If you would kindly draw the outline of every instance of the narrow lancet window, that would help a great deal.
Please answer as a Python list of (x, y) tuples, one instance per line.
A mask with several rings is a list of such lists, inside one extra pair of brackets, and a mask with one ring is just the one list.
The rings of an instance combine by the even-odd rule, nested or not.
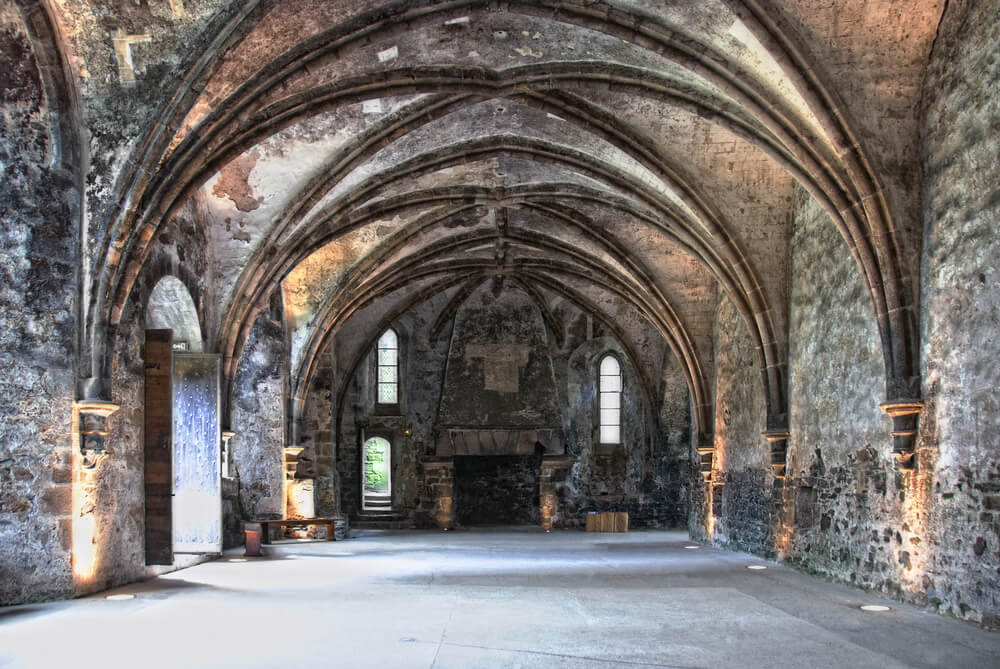
[(600, 420), (600, 444), (621, 444), (621, 407), (622, 377), (620, 364), (617, 358), (611, 355), (607, 355), (601, 359), (599, 372)]
[(377, 348), (377, 403), (381, 405), (399, 405), (398, 394), (398, 339), (396, 333), (390, 329), (379, 338)]

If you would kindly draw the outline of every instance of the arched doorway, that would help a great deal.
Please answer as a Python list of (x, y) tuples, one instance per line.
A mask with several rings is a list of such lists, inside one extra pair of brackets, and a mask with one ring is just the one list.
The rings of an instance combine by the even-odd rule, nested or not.
[(220, 552), (222, 547), (220, 425), (220, 360), (218, 355), (204, 354), (199, 317), (193, 300), (186, 286), (176, 277), (166, 276), (156, 284), (147, 303), (144, 362), (145, 373), (144, 450), (145, 522), (146, 564), (172, 564), (174, 553), (203, 553)]

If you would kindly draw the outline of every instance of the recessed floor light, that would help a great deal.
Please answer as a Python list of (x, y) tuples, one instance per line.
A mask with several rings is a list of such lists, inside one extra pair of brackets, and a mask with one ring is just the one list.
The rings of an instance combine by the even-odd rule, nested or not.
[(113, 594), (105, 597), (106, 600), (113, 601), (120, 601), (131, 600), (135, 598), (135, 594)]
[(700, 548), (700, 546), (694, 545), (687, 545), (683, 547), (686, 549), (691, 550), (701, 549)]
[(247, 562), (247, 558), (232, 558), (227, 561), (231, 562)]
[(863, 605), (859, 607), (862, 611), (871, 612), (886, 612), (891, 610), (891, 608), (887, 606), (883, 605)]
[(752, 570), (765, 570), (768, 568), (764, 565), (749, 565), (748, 564), (747, 569)]

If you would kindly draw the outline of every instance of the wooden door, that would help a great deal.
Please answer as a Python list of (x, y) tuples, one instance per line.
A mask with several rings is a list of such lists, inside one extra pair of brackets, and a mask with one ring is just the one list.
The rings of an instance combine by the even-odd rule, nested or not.
[(169, 565), (173, 563), (172, 539), (172, 384), (171, 368), (173, 339), (171, 330), (147, 330), (145, 340), (144, 443), (145, 533), (145, 551), (146, 565)]

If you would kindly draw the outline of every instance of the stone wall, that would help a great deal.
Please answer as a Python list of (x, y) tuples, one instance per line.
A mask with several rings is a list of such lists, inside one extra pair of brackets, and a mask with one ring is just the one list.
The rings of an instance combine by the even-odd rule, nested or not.
[(204, 270), (208, 263), (208, 249), (201, 227), (188, 211), (172, 220), (157, 239), (152, 257), (139, 277), (124, 310), (113, 341), (112, 370), (112, 400), (122, 408), (111, 417), (111, 454), (91, 475), (83, 477), (80, 494), (86, 507), (93, 505), (95, 522), (94, 536), (99, 547), (94, 557), (95, 567), (91, 577), (77, 572), (77, 592), (86, 592), (99, 590), (127, 583), (188, 565), (200, 557), (176, 555), (173, 566), (147, 567), (145, 563), (144, 542), (145, 525), (144, 510), (144, 347), (148, 301), (158, 282), (165, 276), (179, 277), (185, 284), (196, 307), (201, 305), (205, 291)]
[[(419, 463), (422, 458), (434, 454), (435, 419), (438, 409), (448, 348), (448, 329), (433, 339), (432, 331), (435, 320), (448, 301), (445, 294), (413, 307), (391, 325), (399, 337), (400, 353), (400, 401), (398, 415), (387, 415), (375, 408), (375, 341), (386, 326), (373, 330), (372, 323), (379, 320), (362, 317), (350, 320), (334, 337), (334, 367), (338, 382), (333, 385), (339, 391), (329, 409), (335, 417), (338, 407), (336, 403), (343, 392), (342, 412), (335, 424), (340, 429), (335, 435), (339, 507), (345, 515), (356, 516), (360, 511), (360, 447), (365, 438), (383, 436), (391, 443), (393, 509), (404, 517), (412, 517), (419, 507), (423, 489)], [(370, 343), (366, 350), (357, 351), (359, 341)]]
[(315, 508), (317, 516), (327, 517), (339, 514), (338, 482), (334, 465), (333, 418), (332, 410), (334, 377), (332, 347), (329, 342), (319, 356), (318, 367), (306, 400), (304, 411), (304, 427), (302, 443), (313, 448), (316, 454)]
[(769, 443), (761, 436), (766, 426), (766, 412), (761, 367), (743, 317), (728, 298), (722, 297), (717, 314), (715, 330), (715, 398), (714, 455), (712, 480), (713, 506), (722, 513), (713, 521), (714, 540), (735, 549), (766, 553), (770, 551), (771, 537), (771, 476)]
[(444, 389), (437, 418), (438, 426), (528, 429), (559, 426), (560, 414), (548, 338), (539, 308), (522, 291), (506, 289), (499, 295), (493, 295), (489, 286), (484, 286), (471, 295), (456, 315), (447, 362)]
[[(629, 510), (633, 526), (679, 526), (685, 523), (690, 482), (691, 409), (688, 390), (680, 367), (651, 326), (636, 336), (640, 368), (635, 367), (621, 342), (570, 304), (560, 303), (552, 310), (563, 331), (556, 336), (548, 330), (537, 307), (517, 289), (496, 306), (490, 292), (472, 296), (454, 317), (458, 329), (449, 337), (449, 327), (433, 341), (429, 333), (447, 301), (436, 299), (413, 308), (392, 325), (401, 339), (401, 389), (400, 416), (383, 415), (374, 404), (374, 361), (368, 352), (357, 367), (338, 357), (336, 367), (346, 388), (338, 436), (337, 469), (340, 482), (339, 495), (344, 513), (359, 514), (359, 446), (364, 436), (385, 436), (393, 445), (393, 510), (421, 525), (434, 525), (440, 509), (433, 493), (443, 471), (464, 475), (461, 467), (433, 462), (427, 458), (479, 453), (470, 457), (535, 456), (533, 444), (508, 452), (487, 437), (449, 438), (446, 433), (456, 427), (457, 416), (478, 410), (479, 427), (500, 427), (502, 431), (484, 433), (498, 438), (518, 429), (523, 436), (555, 424), (555, 429), (537, 432), (547, 453), (568, 453), (573, 463), (568, 471), (560, 469), (551, 487), (555, 500), (553, 515), (556, 527), (582, 526), (586, 511)], [(483, 389), (490, 382), (482, 361), (463, 354), (465, 343), (498, 338), (497, 326), (520, 309), (526, 313), (518, 327), (527, 330), (528, 361), (517, 378), (524, 394)], [(620, 446), (599, 446), (597, 436), (596, 406), (598, 359), (611, 352), (624, 362), (623, 440)], [(375, 333), (362, 330), (372, 319), (348, 322), (335, 338), (336, 351), (360, 340), (374, 342)], [(655, 388), (646, 390), (639, 370), (662, 370), (662, 379), (654, 377)], [(442, 454), (438, 436), (443, 434), (462, 448)], [(446, 374), (461, 381), (438, 403)], [(453, 499), (458, 520), (467, 519), (458, 495)], [(533, 386), (523, 380), (542, 375), (546, 383)], [(511, 335), (508, 344), (518, 345), (521, 340)], [(534, 471), (532, 485), (537, 488), (538, 471)], [(424, 478), (430, 475), (436, 479), (431, 485)]]
[(539, 520), (539, 487), (540, 458), (536, 456), (519, 456), (511, 455), (491, 456), (455, 456), (454, 506), (458, 523), (464, 526), (537, 524)]
[(942, 22), (925, 84), (924, 149), (925, 188), (924, 193), (925, 239), (922, 273), (922, 330), (925, 402), (918, 465), (928, 476), (925, 514), (931, 531), (924, 549), (930, 551), (924, 582), (928, 602), (944, 613), (1000, 626), (1000, 470), (996, 465), (1000, 457), (1000, 365), (997, 361), (1000, 339), (1000, 161), (1000, 3), (996, 0), (952, 0)]
[[(556, 526), (575, 527), (584, 525), (586, 513), (593, 511), (629, 511), (631, 526), (679, 526), (684, 522), (688, 481), (684, 465), (687, 461), (688, 445), (684, 443), (684, 409), (691, 404), (685, 391), (678, 392), (677, 384), (684, 382), (669, 374), (671, 406), (664, 408), (666, 414), (673, 417), (669, 436), (662, 429), (638, 374), (620, 342), (606, 334), (582, 341), (568, 356), (558, 360), (558, 367), (566, 369), (568, 404), (565, 411), (568, 423), (567, 433), (574, 436), (569, 449), (576, 459), (559, 491), (560, 502), (556, 517)], [(622, 363), (623, 382), (621, 444), (612, 446), (600, 444), (598, 436), (598, 373), (600, 361), (606, 354), (615, 354)]]
[(242, 513), (248, 518), (280, 517), (284, 511), (284, 449), (285, 445), (284, 394), (282, 377), (283, 357), (286, 353), (282, 326), (265, 310), (258, 317), (249, 335), (234, 379), (231, 403), (231, 428), (236, 434), (232, 441), (232, 451)]
[(792, 244), (792, 264), (790, 374), (790, 429), (785, 503), (792, 505), (793, 525), (776, 538), (776, 552), (802, 568), (891, 594), (898, 594), (907, 577), (908, 560), (917, 561), (924, 548), (909, 542), (915, 535), (902, 527), (899, 498), (904, 495), (891, 452), (890, 420), (878, 407), (884, 396), (885, 373), (881, 345), (870, 297), (858, 268), (834, 225), (810, 197), (798, 192)]
[(0, 604), (64, 597), (72, 593), (71, 551), (72, 407), (74, 387), (74, 304), (78, 198), (72, 174), (62, 169), (58, 161), (58, 129), (51, 126), (51, 119), (61, 111), (48, 99), (29, 32), (13, 2), (0, 2), (0, 248), (0, 365), (3, 369), (0, 387), (4, 400), (0, 420)]

